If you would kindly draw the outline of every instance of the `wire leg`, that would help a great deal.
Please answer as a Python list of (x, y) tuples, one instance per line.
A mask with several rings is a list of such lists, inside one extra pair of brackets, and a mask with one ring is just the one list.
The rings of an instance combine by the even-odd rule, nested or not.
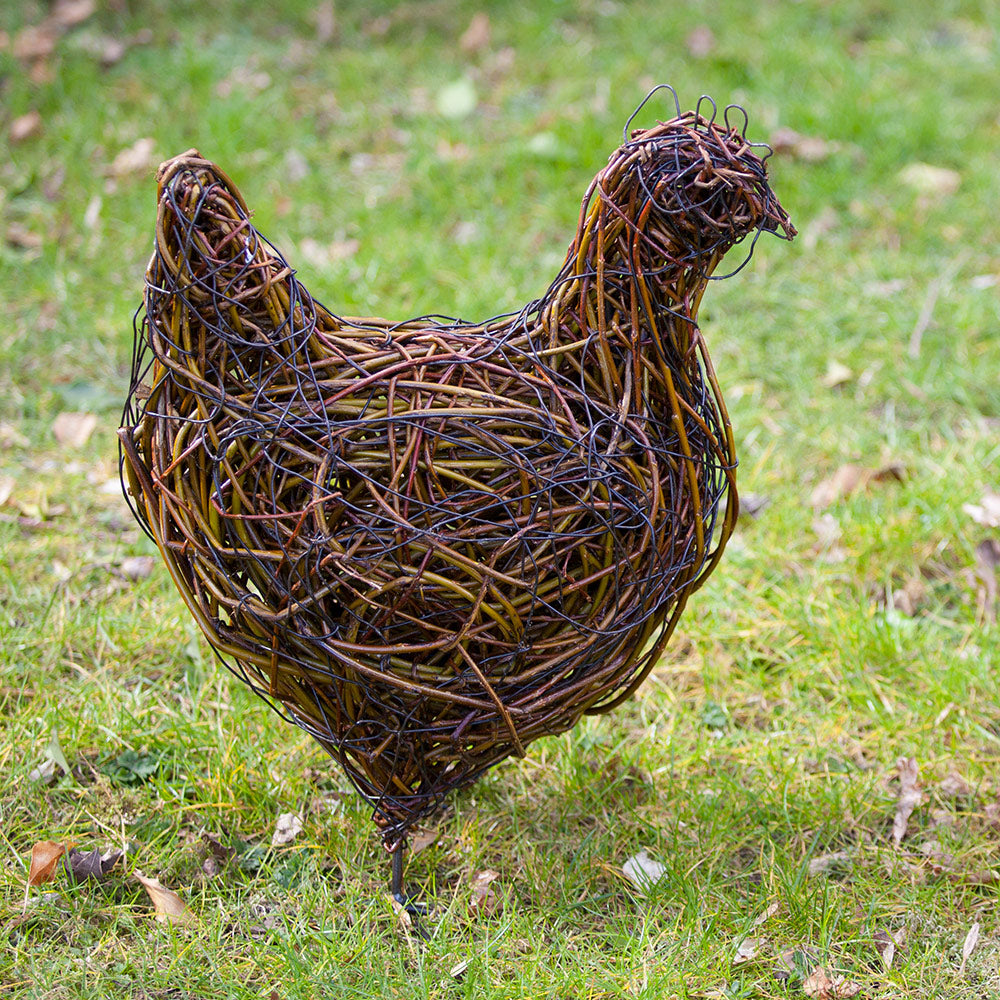
[(409, 915), (413, 928), (420, 937), (426, 940), (430, 937), (419, 918), (426, 915), (427, 908), (425, 904), (418, 902), (405, 891), (403, 883), (405, 843), (401, 841), (392, 854), (392, 862), (390, 891), (393, 898), (400, 907)]

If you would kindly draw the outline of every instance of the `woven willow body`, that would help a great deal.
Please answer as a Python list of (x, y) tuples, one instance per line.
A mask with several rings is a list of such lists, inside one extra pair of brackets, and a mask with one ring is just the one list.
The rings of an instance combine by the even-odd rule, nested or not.
[(129, 404), (121, 435), (127, 483), (137, 515), (158, 545), (173, 580), (208, 640), (238, 676), (321, 743), (371, 803), (387, 846), (395, 848), (413, 822), (495, 763), (629, 697), (657, 661), (690, 595), (715, 567), (736, 518), (734, 437), (696, 316), (709, 276), (731, 245), (762, 228), (794, 233), (768, 186), (763, 162), (740, 131), (691, 113), (630, 136), (586, 191), (577, 232), (562, 269), (541, 300), (482, 325), (423, 319), (399, 323), (337, 316), (312, 299), (284, 258), (251, 227), (243, 198), (224, 173), (192, 150), (160, 168), (155, 252), (149, 266)]

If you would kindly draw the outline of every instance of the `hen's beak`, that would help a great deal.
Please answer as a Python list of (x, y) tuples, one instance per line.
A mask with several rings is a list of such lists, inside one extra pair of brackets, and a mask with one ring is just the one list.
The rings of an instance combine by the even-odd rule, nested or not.
[(760, 228), (764, 231), (776, 234), (780, 239), (791, 240), (797, 235), (797, 230), (791, 222), (788, 215), (775, 199)]

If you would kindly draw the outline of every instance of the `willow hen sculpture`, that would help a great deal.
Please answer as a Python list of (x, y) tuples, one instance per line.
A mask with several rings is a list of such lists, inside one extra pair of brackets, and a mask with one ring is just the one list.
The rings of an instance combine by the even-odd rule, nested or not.
[(563, 732), (586, 713), (606, 712), (629, 697), (657, 661), (689, 597), (716, 565), (736, 518), (734, 436), (696, 317), (709, 278), (730, 246), (765, 229), (791, 239), (795, 232), (768, 185), (763, 157), (740, 128), (703, 100), (697, 110), (630, 134), (587, 189), (566, 262), (545, 294), (519, 311), (479, 324), (423, 318), (402, 322), (336, 316), (311, 297), (283, 257), (252, 227), (243, 197), (226, 175), (192, 149), (159, 168), (156, 237), (136, 339), (131, 389), (120, 435), (125, 477), (136, 515), (158, 546), (177, 587), (208, 640), (239, 678), (322, 744), (370, 803), (387, 849), (395, 853), (393, 889), (401, 893), (402, 852), (410, 826), (462, 786), (541, 736)]

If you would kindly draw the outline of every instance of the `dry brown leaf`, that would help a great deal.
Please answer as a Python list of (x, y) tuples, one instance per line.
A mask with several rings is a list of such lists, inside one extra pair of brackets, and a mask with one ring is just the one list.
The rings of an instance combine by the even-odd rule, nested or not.
[(764, 911), (755, 918), (751, 926), (756, 928), (776, 914), (780, 908), (780, 903), (774, 902), (767, 907)]
[(975, 551), (976, 569), (974, 576), (979, 582), (977, 593), (977, 601), (978, 617), (981, 622), (995, 622), (997, 613), (997, 607), (1000, 602), (996, 572), (996, 568), (1000, 565), (1000, 541), (993, 539), (986, 539), (978, 544)]
[(805, 136), (789, 128), (779, 128), (772, 133), (769, 142), (776, 155), (787, 155), (808, 162), (817, 162), (824, 159), (837, 150), (838, 145), (818, 137)]
[(642, 849), (639, 853), (631, 857), (624, 863), (622, 870), (624, 874), (640, 891), (644, 893), (657, 884), (658, 881), (666, 875), (668, 869), (663, 864), (650, 857), (646, 849)]
[(964, 504), (962, 508), (963, 512), (969, 515), (976, 523), (988, 527), (1000, 527), (1000, 494), (992, 491), (987, 491), (983, 496), (979, 504)]
[(935, 875), (939, 875), (948, 870), (952, 869), (954, 864), (954, 856), (944, 851), (940, 842), (936, 840), (929, 840), (918, 845), (917, 852), (927, 859), (928, 866)]
[(738, 946), (732, 960), (734, 966), (746, 963), (751, 961), (757, 957), (761, 949), (766, 943), (766, 938), (747, 937)]
[(905, 933), (905, 928), (900, 928), (891, 934), (885, 931), (879, 930), (873, 936), (873, 941), (886, 969), (891, 968), (897, 949), (901, 948)]
[(463, 53), (470, 55), (480, 52), (488, 46), (491, 38), (491, 27), (488, 15), (483, 11), (478, 11), (472, 17), (468, 26), (459, 39), (459, 47)]
[(908, 617), (913, 616), (926, 599), (928, 592), (927, 585), (921, 576), (914, 574), (909, 577), (900, 589), (888, 589), (885, 603)]
[(225, 846), (216, 837), (204, 831), (201, 839), (207, 850), (206, 856), (202, 863), (202, 869), (206, 875), (213, 876), (217, 875), (236, 853), (234, 848)]
[(501, 901), (492, 884), (499, 876), (497, 872), (490, 870), (479, 871), (473, 878), (469, 907), (471, 912), (484, 916), (491, 916), (500, 908)]
[(25, 62), (41, 61), (47, 59), (53, 52), (61, 32), (56, 25), (47, 20), (37, 25), (30, 25), (22, 29), (14, 38), (12, 49), (15, 58)]
[(155, 916), (158, 921), (171, 923), (178, 926), (191, 925), (195, 920), (194, 915), (176, 892), (165, 887), (155, 878), (148, 878), (140, 870), (134, 870), (133, 875), (143, 886), (150, 898), (154, 906)]
[(9, 125), (8, 134), (12, 144), (17, 144), (40, 134), (42, 130), (42, 119), (40, 113), (36, 110), (31, 110), (25, 114), (14, 118)]
[(853, 372), (849, 367), (838, 361), (831, 359), (828, 363), (827, 370), (820, 380), (820, 384), (825, 388), (832, 389), (845, 384), (853, 378)]
[(239, 65), (228, 76), (216, 85), (216, 95), (223, 99), (230, 98), (234, 93), (252, 97), (264, 91), (271, 86), (272, 80), (269, 74), (265, 71), (257, 69), (250, 65)]
[(52, 431), (57, 441), (62, 445), (75, 448), (81, 447), (86, 443), (97, 426), (98, 420), (97, 416), (91, 413), (67, 411), (58, 414), (53, 422)]
[(897, 175), (900, 182), (922, 195), (944, 197), (954, 194), (960, 185), (962, 177), (957, 171), (920, 162), (914, 162), (901, 169)]
[(740, 516), (746, 516), (755, 521), (771, 503), (771, 497), (758, 493), (746, 492), (740, 494), (739, 501), (739, 512)]
[(316, 28), (316, 40), (322, 44), (326, 44), (333, 40), (336, 34), (336, 15), (333, 0), (325, 0), (317, 5), (314, 12), (314, 20)]
[(38, 233), (17, 222), (9, 222), (3, 237), (8, 245), (25, 250), (39, 250), (43, 245), (43, 237)]
[(972, 789), (962, 776), (951, 770), (935, 787), (937, 794), (943, 799), (954, 799), (965, 798), (972, 794)]
[(409, 840), (408, 849), (411, 857), (421, 852), (430, 846), (437, 840), (438, 834), (438, 830), (428, 827), (419, 827), (411, 833)]
[(6, 422), (0, 421), (0, 449), (24, 448), (28, 446), (29, 442), (28, 438), (13, 425)]
[(5, 475), (0, 475), (0, 508), (8, 501), (12, 494), (15, 486), (15, 481), (13, 477)]
[(67, 859), (67, 865), (72, 879), (79, 883), (89, 880), (100, 882), (105, 881), (109, 873), (123, 856), (123, 852), (119, 850), (110, 850), (102, 854), (99, 848), (88, 852), (82, 852), (74, 847), (69, 852)]
[(912, 758), (900, 758), (897, 764), (900, 786), (893, 823), (893, 840), (898, 848), (906, 834), (908, 822), (913, 810), (922, 802), (922, 793), (918, 784), (918, 765), (916, 759)]
[(700, 24), (691, 30), (685, 40), (686, 49), (693, 58), (700, 59), (704, 58), (711, 54), (716, 48), (716, 39), (710, 28), (704, 24)]
[(852, 463), (846, 463), (838, 468), (833, 475), (822, 481), (815, 487), (811, 496), (811, 504), (815, 510), (820, 511), (830, 506), (839, 499), (848, 497), (860, 489), (872, 483), (892, 480), (902, 481), (904, 474), (903, 466), (898, 463), (890, 463), (877, 469), (868, 468)]
[(823, 966), (818, 966), (803, 982), (802, 987), (806, 996), (822, 1000), (838, 1000), (855, 996), (861, 991), (861, 985), (841, 975), (830, 975)]
[(119, 178), (132, 174), (150, 171), (157, 165), (156, 148), (155, 140), (150, 137), (144, 137), (137, 140), (133, 145), (122, 150), (117, 154), (107, 170), (112, 177)]
[(32, 887), (36, 887), (50, 881), (54, 878), (58, 862), (66, 850), (64, 845), (50, 841), (41, 841), (34, 844), (32, 848), (28, 879), (27, 884)]
[(48, 18), (57, 26), (65, 31), (82, 23), (92, 16), (96, 8), (95, 0), (57, 0)]
[(810, 860), (808, 867), (808, 874), (814, 877), (828, 872), (834, 869), (843, 867), (851, 861), (851, 853), (845, 850), (841, 850), (816, 857)]
[(962, 957), (958, 973), (960, 976), (964, 975), (968, 960), (976, 946), (978, 942), (980, 931), (980, 925), (978, 921), (973, 923), (963, 943), (962, 952)]
[(281, 846), (291, 842), (302, 831), (303, 823), (301, 817), (293, 813), (285, 813), (278, 816), (274, 833), (271, 840), (271, 846)]
[(156, 565), (156, 560), (151, 556), (131, 556), (123, 559), (116, 567), (117, 573), (122, 577), (131, 581), (135, 581), (149, 577)]
[(971, 871), (950, 873), (949, 877), (952, 882), (959, 884), (973, 886), (991, 886), (1000, 885), (1000, 871), (989, 869), (980, 869)]
[(124, 40), (108, 35), (102, 35), (97, 39), (96, 54), (102, 67), (106, 69), (115, 65), (123, 59), (127, 51), (127, 47)]

